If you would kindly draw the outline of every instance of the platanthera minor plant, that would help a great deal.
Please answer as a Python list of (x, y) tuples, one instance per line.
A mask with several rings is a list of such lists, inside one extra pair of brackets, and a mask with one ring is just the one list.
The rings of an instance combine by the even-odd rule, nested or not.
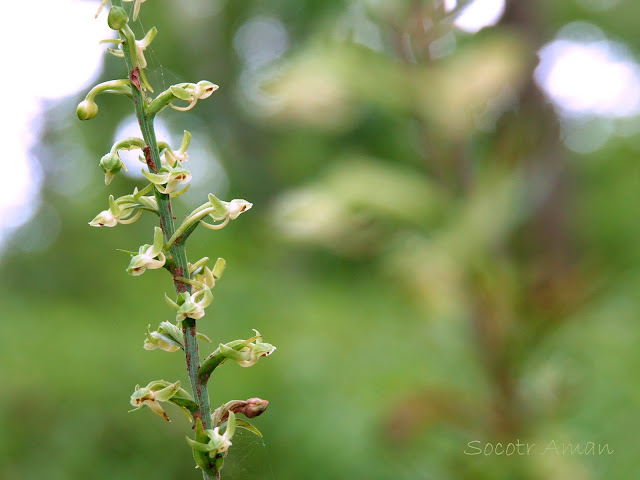
[[(213, 371), (230, 359), (245, 367), (255, 364), (259, 358), (271, 354), (276, 347), (264, 342), (257, 330), (251, 338), (235, 340), (219, 346), (201, 362), (197, 340), (212, 341), (196, 331), (196, 322), (205, 316), (205, 309), (213, 300), (212, 289), (223, 273), (225, 262), (221, 257), (210, 267), (207, 256), (191, 264), (187, 259), (186, 241), (199, 225), (212, 230), (221, 229), (253, 205), (239, 198), (226, 203), (210, 193), (207, 201), (187, 215), (177, 228), (174, 222), (173, 199), (186, 192), (192, 174), (182, 165), (188, 160), (187, 148), (190, 142), (190, 134), (185, 130), (182, 143), (178, 149), (157, 140), (154, 130), (154, 117), (168, 106), (180, 111), (190, 110), (201, 99), (209, 97), (218, 87), (209, 81), (176, 84), (155, 96), (145, 74), (145, 50), (156, 35), (155, 26), (140, 40), (135, 38), (121, 0), (112, 0), (108, 18), (109, 27), (119, 32), (119, 39), (105, 40), (114, 44), (111, 53), (124, 59), (128, 73), (127, 78), (104, 82), (92, 88), (76, 109), (80, 120), (89, 120), (98, 114), (95, 96), (105, 93), (123, 95), (132, 100), (142, 136), (118, 140), (99, 162), (107, 185), (124, 166), (119, 155), (120, 150), (141, 149), (140, 161), (147, 166), (142, 171), (150, 183), (120, 198), (109, 196), (108, 208), (97, 215), (89, 224), (98, 227), (109, 227), (135, 222), (145, 211), (159, 217), (159, 227), (154, 228), (152, 244), (141, 245), (137, 252), (127, 252), (132, 256), (126, 272), (136, 277), (146, 271), (164, 268), (171, 274), (175, 294), (165, 296), (166, 302), (175, 312), (175, 322), (163, 321), (155, 330), (147, 329), (144, 348), (148, 350), (160, 349), (169, 352), (184, 351), (191, 393), (182, 388), (180, 381), (153, 380), (142, 387), (136, 386), (130, 400), (136, 410), (145, 407), (165, 420), (170, 421), (161, 403), (168, 402), (181, 408), (193, 424), (187, 443), (191, 447), (196, 464), (202, 471), (204, 479), (220, 478), (220, 472), (236, 428), (241, 427), (261, 436), (255, 427), (238, 414), (250, 419), (259, 415), (267, 408), (268, 402), (258, 398), (230, 401), (211, 412), (207, 386)], [(132, 18), (136, 20), (143, 0), (135, 0)]]

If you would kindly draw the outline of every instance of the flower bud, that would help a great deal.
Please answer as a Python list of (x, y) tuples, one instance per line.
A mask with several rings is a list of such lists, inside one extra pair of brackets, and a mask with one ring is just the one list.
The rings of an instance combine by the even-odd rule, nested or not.
[(216, 427), (228, 418), (230, 411), (236, 414), (241, 413), (248, 418), (254, 418), (262, 414), (267, 409), (269, 401), (255, 397), (245, 400), (233, 400), (228, 402), (214, 411), (212, 415), (212, 422)]
[(98, 111), (98, 107), (96, 103), (91, 100), (86, 99), (81, 102), (78, 106), (76, 111), (77, 115), (80, 120), (88, 120), (93, 118), (97, 115)]
[(123, 168), (123, 164), (116, 150), (116, 152), (111, 153), (111, 152), (103, 156), (100, 161), (99, 164), (100, 167), (105, 174), (105, 182), (107, 185), (111, 183), (111, 181), (115, 175), (117, 173)]
[(111, 29), (115, 30), (119, 30), (123, 28), (128, 22), (128, 17), (124, 9), (117, 6), (115, 6), (110, 9), (108, 16), (108, 24)]
[(104, 173), (106, 173), (109, 171), (116, 173), (122, 168), (122, 162), (117, 152), (113, 153), (110, 152), (102, 157), (99, 164)]

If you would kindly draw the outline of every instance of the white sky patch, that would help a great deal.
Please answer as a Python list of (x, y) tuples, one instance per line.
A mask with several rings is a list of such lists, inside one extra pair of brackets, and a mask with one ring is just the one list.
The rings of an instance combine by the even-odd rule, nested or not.
[(587, 114), (614, 117), (632, 116), (640, 113), (640, 67), (631, 57), (620, 44), (606, 40), (588, 43), (560, 38), (543, 47), (540, 52), (540, 63), (535, 73), (536, 80), (557, 106), (563, 114), (570, 116)]
[(593, 25), (581, 22), (576, 22), (563, 27), (555, 40), (544, 46), (539, 52), (540, 62), (534, 74), (535, 80), (553, 102), (561, 117), (565, 145), (570, 149), (579, 153), (590, 153), (603, 146), (614, 132), (610, 119), (624, 119), (640, 115), (640, 65), (635, 61), (625, 45), (607, 39), (602, 31)]
[(11, 231), (28, 221), (39, 208), (39, 194), (42, 181), (42, 173), (37, 163), (29, 154), (38, 138), (42, 124), (43, 100), (59, 98), (73, 94), (90, 86), (98, 76), (102, 61), (101, 53), (105, 48), (98, 43), (102, 39), (112, 37), (114, 32), (107, 27), (105, 15), (98, 20), (93, 19), (99, 2), (69, 0), (6, 1), (3, 10), (5, 20), (0, 36), (3, 46), (3, 70), (5, 74), (0, 77), (0, 88), (5, 92), (15, 92), (3, 95), (3, 111), (10, 112), (11, 120), (3, 122), (0, 132), (0, 141), (4, 147), (11, 145), (11, 155), (6, 157), (11, 159), (12, 179), (0, 191), (0, 248), (6, 241)]
[[(454, 21), (454, 25), (465, 32), (471, 33), (475, 33), (483, 28), (494, 25), (498, 22), (504, 13), (505, 5), (505, 0), (475, 0), (463, 9)], [(449, 6), (445, 3), (446, 9)]]
[(289, 38), (283, 23), (277, 18), (270, 16), (256, 16), (243, 24), (237, 31), (232, 42), (237, 53), (249, 69), (254, 70), (266, 65), (279, 58), (284, 54), (289, 47)]

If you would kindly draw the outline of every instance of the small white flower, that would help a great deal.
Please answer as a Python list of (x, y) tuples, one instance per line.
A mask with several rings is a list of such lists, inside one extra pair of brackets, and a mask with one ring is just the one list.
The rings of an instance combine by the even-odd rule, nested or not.
[(135, 407), (136, 410), (145, 406), (149, 407), (152, 411), (166, 420), (170, 421), (168, 416), (161, 406), (159, 402), (166, 402), (176, 396), (183, 398), (191, 399), (191, 396), (184, 390), (180, 388), (180, 381), (172, 383), (162, 380), (156, 380), (141, 388), (137, 384), (134, 392), (131, 396), (130, 401), (131, 405)]
[(231, 220), (235, 219), (242, 213), (248, 210), (252, 207), (252, 204), (242, 199), (235, 199), (230, 202), (224, 202), (229, 210), (229, 216)]
[(141, 216), (141, 210), (134, 207), (135, 203), (128, 200), (127, 196), (114, 200), (114, 198), (111, 194), (109, 197), (109, 209), (101, 212), (88, 224), (97, 227), (115, 227), (118, 223), (125, 224), (133, 223)]
[(174, 110), (185, 111), (192, 109), (196, 104), (199, 99), (206, 99), (215, 91), (219, 88), (219, 87), (211, 82), (203, 80), (196, 84), (192, 83), (183, 83), (171, 86), (170, 89), (173, 95), (180, 100), (188, 101), (190, 103), (185, 107), (178, 107), (172, 104), (169, 104)]
[(142, 171), (143, 175), (151, 182), (154, 184), (157, 190), (164, 194), (169, 194), (175, 192), (177, 189), (178, 185), (188, 183), (191, 179), (191, 173), (187, 170), (178, 165), (174, 166), (166, 165), (161, 168), (156, 174), (143, 170)]
[(133, 256), (127, 270), (128, 273), (133, 276), (138, 276), (145, 272), (147, 268), (150, 269), (157, 269), (163, 267), (166, 261), (166, 256), (162, 251), (164, 246), (163, 235), (162, 231), (159, 227), (155, 227), (154, 234), (154, 244), (150, 245), (146, 244), (140, 247), (138, 255)]
[(187, 317), (195, 319), (202, 318), (205, 314), (205, 308), (211, 304), (213, 300), (213, 296), (210, 290), (203, 285), (203, 288), (191, 294), (189, 298), (178, 308), (176, 316), (176, 321), (184, 321)]
[(201, 224), (207, 228), (213, 230), (217, 230), (222, 228), (227, 225), (228, 222), (235, 219), (242, 213), (248, 210), (252, 207), (252, 204), (242, 199), (235, 199), (229, 202), (219, 200), (215, 195), (209, 193), (209, 205), (214, 210), (208, 214), (215, 221), (223, 221), (218, 224), (210, 224), (201, 220)]
[(110, 227), (115, 227), (118, 223), (118, 218), (110, 210), (106, 210), (99, 213), (89, 224), (89, 225), (97, 227), (104, 227), (102, 226)]
[(188, 161), (189, 157), (188, 153), (186, 151), (190, 143), (191, 137), (191, 133), (185, 130), (180, 148), (176, 151), (172, 150), (170, 146), (165, 142), (159, 142), (158, 145), (164, 156), (165, 163), (171, 167), (175, 166), (177, 162), (183, 162)]
[(235, 432), (237, 422), (233, 411), (229, 411), (227, 426), (224, 434), (219, 434), (220, 427), (216, 427), (213, 429), (209, 429), (204, 431), (209, 440), (207, 443), (199, 442), (188, 437), (187, 436), (187, 441), (194, 450), (205, 452), (212, 458), (219, 454), (227, 452), (229, 448), (232, 444), (231, 439)]
[(147, 350), (154, 350), (158, 348), (168, 352), (174, 352), (184, 347), (184, 336), (182, 330), (175, 325), (165, 321), (161, 323), (156, 331), (150, 331), (149, 327), (147, 328), (147, 332), (143, 347)]
[(258, 331), (254, 330), (256, 334), (244, 347), (239, 350), (236, 349), (223, 344), (219, 344), (219, 351), (226, 357), (237, 362), (236, 363), (243, 367), (249, 367), (254, 365), (261, 357), (271, 355), (276, 349), (276, 347), (268, 343), (262, 342), (262, 337)]

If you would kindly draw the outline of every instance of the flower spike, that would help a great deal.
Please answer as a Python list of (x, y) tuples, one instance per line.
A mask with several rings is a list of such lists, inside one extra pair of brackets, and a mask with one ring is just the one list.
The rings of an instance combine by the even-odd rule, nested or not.
[[(243, 428), (261, 436), (260, 431), (248, 421), (266, 411), (268, 402), (259, 398), (226, 402), (212, 413), (206, 384), (215, 368), (231, 359), (243, 367), (254, 365), (261, 357), (272, 354), (276, 347), (263, 341), (258, 331), (254, 337), (219, 344), (213, 353), (202, 362), (199, 351), (202, 340), (212, 343), (210, 339), (197, 331), (197, 320), (205, 316), (205, 310), (214, 301), (212, 291), (227, 265), (223, 258), (218, 258), (212, 266), (206, 256), (191, 265), (184, 244), (200, 224), (212, 230), (220, 229), (253, 206), (242, 198), (224, 202), (211, 193), (206, 201), (190, 213), (179, 226), (175, 222), (177, 214), (173, 200), (189, 190), (192, 174), (182, 166), (189, 160), (188, 150), (192, 135), (185, 130), (179, 148), (174, 150), (167, 142), (158, 141), (154, 128), (155, 116), (168, 106), (180, 111), (191, 110), (199, 100), (209, 98), (219, 87), (208, 81), (172, 85), (153, 98), (147, 92), (153, 92), (145, 74), (148, 64), (146, 56), (157, 33), (156, 27), (147, 30), (143, 38), (137, 40), (130, 21), (129, 10), (133, 20), (137, 22), (141, 6), (146, 0), (112, 0), (108, 12), (107, 25), (119, 33), (104, 41), (110, 54), (125, 59), (126, 78), (101, 83), (92, 88), (76, 109), (77, 118), (85, 121), (99, 114), (95, 97), (103, 93), (111, 93), (127, 96), (132, 101), (142, 138), (132, 137), (117, 141), (98, 163), (108, 186), (121, 170), (127, 170), (121, 158), (121, 150), (141, 150), (140, 159), (145, 168), (142, 173), (150, 183), (130, 194), (117, 197), (109, 195), (108, 206), (89, 223), (93, 227), (108, 227), (135, 222), (146, 210), (159, 216), (160, 226), (154, 228), (153, 243), (139, 246), (137, 251), (119, 250), (131, 256), (126, 273), (137, 277), (149, 269), (166, 269), (174, 283), (175, 295), (165, 295), (165, 300), (176, 315), (175, 321), (161, 321), (154, 331), (148, 324), (144, 337), (143, 349), (173, 352), (183, 350), (193, 397), (181, 388), (179, 381), (156, 380), (143, 387), (137, 385), (129, 400), (135, 411), (146, 407), (166, 421), (170, 421), (162, 403), (167, 402), (179, 407), (192, 423), (195, 435), (188, 439), (197, 467), (202, 469), (205, 478), (218, 478), (236, 429)], [(99, 6), (96, 17), (107, 4), (107, 0), (98, 0)], [(133, 8), (125, 10), (122, 2), (133, 3)]]

